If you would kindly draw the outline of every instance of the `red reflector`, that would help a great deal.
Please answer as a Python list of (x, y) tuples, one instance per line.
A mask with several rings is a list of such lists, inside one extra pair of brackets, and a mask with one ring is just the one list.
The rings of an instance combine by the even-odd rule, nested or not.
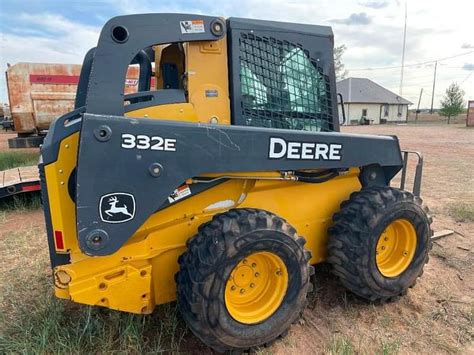
[(40, 185), (38, 184), (36, 185), (23, 186), (21, 189), (21, 191), (35, 191), (40, 190)]
[(64, 245), (63, 236), (61, 231), (55, 231), (55, 236), (56, 248), (59, 249), (64, 249)]

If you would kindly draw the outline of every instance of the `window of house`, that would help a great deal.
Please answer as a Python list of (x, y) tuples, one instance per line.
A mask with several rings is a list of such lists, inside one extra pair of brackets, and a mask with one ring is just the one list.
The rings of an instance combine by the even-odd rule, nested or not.
[(367, 117), (367, 109), (362, 109), (362, 115), (363, 117)]
[(389, 115), (389, 106), (388, 104), (384, 104), (383, 107), (383, 117), (388, 117)]
[(397, 116), (400, 117), (402, 116), (403, 109), (403, 105), (399, 104), (398, 107), (398, 111)]

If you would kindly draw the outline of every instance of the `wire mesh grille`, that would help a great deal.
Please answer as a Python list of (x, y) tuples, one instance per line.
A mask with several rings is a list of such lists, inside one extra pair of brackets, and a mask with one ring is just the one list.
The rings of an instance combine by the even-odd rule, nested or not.
[(242, 116), (246, 125), (263, 127), (313, 131), (333, 131), (333, 117), (329, 79), (318, 65), (317, 61), (310, 58), (309, 53), (300, 46), (286, 41), (281, 41), (271, 37), (260, 37), (250, 33), (242, 33), (239, 40), (241, 65), (240, 70)]

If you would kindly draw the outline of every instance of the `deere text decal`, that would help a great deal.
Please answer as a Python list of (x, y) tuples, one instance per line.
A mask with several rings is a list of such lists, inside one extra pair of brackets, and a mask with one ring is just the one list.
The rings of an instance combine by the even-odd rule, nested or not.
[(341, 156), (342, 144), (306, 142), (287, 141), (281, 138), (274, 137), (270, 137), (269, 149), (269, 153), (268, 157), (271, 159), (282, 159), (309, 160), (325, 160), (336, 161), (341, 160)]

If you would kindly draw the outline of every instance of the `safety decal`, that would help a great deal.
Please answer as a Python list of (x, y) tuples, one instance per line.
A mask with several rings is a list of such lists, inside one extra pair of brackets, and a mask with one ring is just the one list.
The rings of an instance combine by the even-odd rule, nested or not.
[(110, 223), (123, 223), (128, 221), (134, 218), (136, 208), (134, 196), (128, 193), (118, 192), (110, 193), (102, 196), (99, 203), (99, 211), (100, 217), (103, 222)]
[(204, 25), (204, 21), (202, 20), (194, 20), (190, 21), (180, 21), (180, 25), (181, 31), (182, 34), (201, 33), (205, 33)]
[(188, 185), (183, 185), (174, 190), (174, 191), (168, 198), (169, 203), (172, 203), (177, 201), (187, 196), (191, 195), (191, 191)]

